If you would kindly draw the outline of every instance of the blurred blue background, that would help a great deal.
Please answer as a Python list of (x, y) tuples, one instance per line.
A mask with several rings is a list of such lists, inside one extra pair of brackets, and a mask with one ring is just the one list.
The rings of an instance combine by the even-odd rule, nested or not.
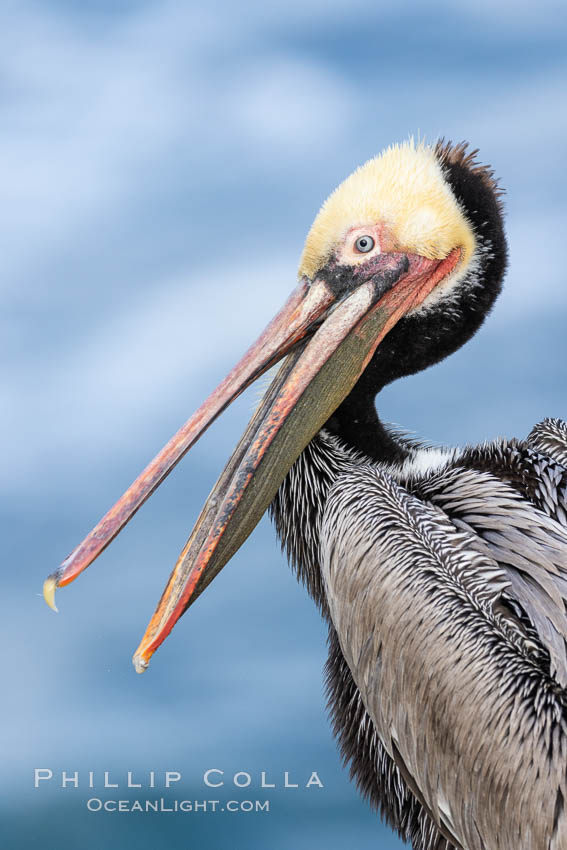
[[(245, 395), (203, 439), (90, 572), (59, 595), (59, 617), (41, 599), (41, 583), (240, 356), (291, 290), (305, 232), (324, 197), (355, 167), (391, 142), (413, 135), (471, 140), (505, 186), (511, 261), (505, 293), (486, 326), (466, 348), (436, 368), (390, 387), (378, 401), (383, 417), (435, 441), (452, 444), (504, 435), (522, 436), (545, 415), (567, 417), (565, 386), (567, 290), (563, 257), (567, 229), (565, 161), (565, 4), (476, 0), (426, 3), (289, 0), (285, 3), (94, 2), (6, 0), (1, 10), (2, 293), (2, 538), (3, 544), (2, 845), (11, 848), (201, 848), (248, 850), (402, 846), (357, 796), (343, 769), (326, 719), (321, 672), (326, 652), (324, 625), (285, 564), (267, 519), (172, 633), (145, 676), (136, 676), (129, 660), (204, 499), (251, 414), (258, 390)], [(172, 796), (191, 799), (270, 799), (270, 813), (96, 814), (86, 811), (88, 770), (120, 777), (179, 769), (184, 777)], [(205, 789), (201, 775), (207, 767), (253, 774), (252, 789)], [(283, 773), (303, 785), (315, 769), (325, 788), (283, 789)], [(61, 770), (81, 771), (81, 788), (59, 789)], [(54, 781), (33, 789), (35, 767), (53, 769)], [(102, 790), (98, 784), (94, 796), (133, 799), (136, 792)], [(267, 793), (257, 787), (262, 769), (279, 787)]]

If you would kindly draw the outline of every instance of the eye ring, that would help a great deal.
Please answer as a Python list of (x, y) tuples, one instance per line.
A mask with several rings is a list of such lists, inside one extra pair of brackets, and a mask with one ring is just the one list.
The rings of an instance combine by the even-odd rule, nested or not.
[(358, 237), (355, 243), (355, 250), (359, 253), (367, 253), (371, 251), (375, 246), (375, 240), (371, 236), (367, 235), (363, 235)]

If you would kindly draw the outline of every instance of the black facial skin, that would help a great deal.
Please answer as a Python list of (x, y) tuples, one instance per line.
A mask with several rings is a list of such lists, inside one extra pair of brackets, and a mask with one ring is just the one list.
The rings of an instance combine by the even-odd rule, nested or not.
[[(447, 179), (476, 235), (478, 246), (477, 268), (464, 278), (446, 299), (441, 299), (430, 309), (422, 313), (406, 316), (395, 325), (378, 348), (372, 360), (349, 395), (324, 426), (331, 432), (375, 461), (404, 459), (407, 451), (387, 433), (380, 421), (374, 403), (375, 396), (382, 388), (397, 378), (415, 373), (440, 361), (458, 349), (475, 334), (490, 311), (501, 289), (507, 262), (507, 249), (497, 191), (489, 173), (474, 166), (467, 157), (457, 156), (453, 162), (445, 149), (440, 149), (437, 154)], [(361, 267), (339, 266), (332, 260), (319, 274), (334, 285), (341, 294), (360, 282)]]
[(322, 279), (339, 302), (348, 293), (369, 280), (374, 279), (374, 289), (377, 296), (382, 297), (396, 284), (400, 276), (409, 270), (409, 261), (405, 254), (393, 253), (389, 256), (399, 261), (395, 268), (383, 269), (383, 257), (376, 255), (362, 264), (346, 265), (338, 263), (334, 256), (315, 276), (315, 280)]

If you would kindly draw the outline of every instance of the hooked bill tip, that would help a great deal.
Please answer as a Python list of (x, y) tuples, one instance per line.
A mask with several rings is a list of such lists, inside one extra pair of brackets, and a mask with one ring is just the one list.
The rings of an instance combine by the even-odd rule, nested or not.
[(145, 672), (149, 665), (149, 661), (145, 660), (140, 654), (136, 653), (133, 657), (132, 662), (135, 669), (137, 673), (141, 674)]
[(57, 588), (57, 581), (54, 576), (50, 576), (44, 581), (43, 588), (43, 595), (46, 603), (53, 611), (58, 612), (58, 609), (55, 603), (55, 592)]

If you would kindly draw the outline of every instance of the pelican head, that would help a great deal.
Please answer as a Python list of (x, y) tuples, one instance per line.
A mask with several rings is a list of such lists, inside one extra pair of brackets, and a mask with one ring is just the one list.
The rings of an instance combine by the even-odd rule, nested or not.
[(357, 385), (373, 394), (390, 379), (424, 367), (449, 354), (477, 330), (500, 290), (506, 257), (498, 190), (489, 169), (479, 165), (464, 145), (438, 144), (433, 147), (411, 141), (391, 147), (356, 170), (324, 202), (308, 234), (300, 261), (298, 285), (278, 314), (227, 377), (149, 465), (87, 537), (45, 582), (45, 598), (53, 607), (55, 588), (68, 584), (97, 557), (210, 424), (247, 387), (278, 361), (284, 360), (211, 493), (180, 556), (132, 662), (141, 673), (176, 622), (244, 542), (270, 504), (290, 468), (312, 438), (344, 403)]

